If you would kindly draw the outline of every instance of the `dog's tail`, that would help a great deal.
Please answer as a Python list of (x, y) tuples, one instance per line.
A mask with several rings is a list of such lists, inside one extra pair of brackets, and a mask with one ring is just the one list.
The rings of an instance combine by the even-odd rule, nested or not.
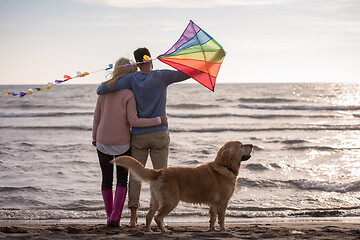
[(114, 163), (117, 165), (122, 166), (127, 168), (133, 173), (134, 173), (137, 178), (142, 181), (149, 182), (150, 182), (159, 176), (160, 172), (157, 170), (146, 168), (138, 161), (134, 158), (129, 156), (120, 156), (113, 160), (112, 163)]

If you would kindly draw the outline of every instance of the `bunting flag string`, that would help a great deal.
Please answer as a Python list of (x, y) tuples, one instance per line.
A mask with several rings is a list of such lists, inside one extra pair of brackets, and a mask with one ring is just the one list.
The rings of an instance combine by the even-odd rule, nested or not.
[[(83, 73), (79, 71), (77, 72), (76, 76), (72, 77), (68, 75), (64, 75), (62, 80), (56, 80), (53, 82), (49, 82), (46, 87), (43, 88), (39, 87), (33, 89), (29, 89), (26, 91), (22, 91), (18, 93), (7, 91), (3, 93), (9, 96), (18, 96), (23, 97), (27, 95), (31, 95), (31, 94), (45, 90), (50, 90), (53, 86), (61, 84), (69, 80), (77, 78), (84, 77), (97, 72), (110, 70), (114, 68), (114, 64), (108, 64), (108, 66), (104, 69), (97, 70), (92, 72), (83, 72)], [(144, 55), (144, 57), (143, 62), (136, 62), (131, 60), (130, 63), (119, 67), (126, 67), (152, 61), (158, 59), (153, 59), (146, 55)]]
[(47, 87), (39, 87), (31, 89), (25, 90), (27, 91), (22, 91), (18, 93), (7, 91), (3, 93), (9, 96), (18, 96), (23, 97), (27, 95), (31, 95), (31, 94), (45, 90), (45, 91), (49, 90), (54, 86), (61, 84), (67, 81), (72, 79), (84, 77), (97, 72), (103, 71), (107, 71), (113, 68), (113, 64), (109, 64), (105, 69), (102, 69), (91, 72), (82, 72), (78, 71), (76, 75), (77, 76), (72, 77), (68, 75), (64, 75), (63, 78), (65, 79), (57, 80), (53, 81), (55, 82), (50, 82), (45, 86)]

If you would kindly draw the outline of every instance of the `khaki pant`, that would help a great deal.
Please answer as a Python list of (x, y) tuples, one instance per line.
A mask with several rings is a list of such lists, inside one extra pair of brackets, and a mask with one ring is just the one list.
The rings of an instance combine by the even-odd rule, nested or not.
[[(164, 131), (137, 135), (133, 135), (131, 141), (131, 155), (145, 166), (148, 158), (148, 154), (149, 152), (152, 163), (154, 169), (159, 169), (167, 167), (169, 149), (169, 145), (170, 139), (168, 130)], [(139, 202), (141, 187), (141, 182), (136, 179), (132, 173), (130, 173), (128, 194), (129, 198), (128, 207), (131, 208), (139, 208)]]

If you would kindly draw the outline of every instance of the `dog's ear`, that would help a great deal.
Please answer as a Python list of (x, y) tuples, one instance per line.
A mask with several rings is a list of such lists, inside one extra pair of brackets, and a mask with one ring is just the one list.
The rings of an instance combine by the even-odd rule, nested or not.
[(230, 160), (233, 154), (232, 149), (226, 148), (228, 149), (224, 149), (221, 153), (221, 156), (222, 160), (224, 163), (229, 161), (229, 158)]
[(221, 164), (225, 165), (231, 168), (238, 174), (239, 169), (240, 165), (240, 159), (237, 155), (236, 151), (232, 148), (225, 148), (221, 153)]
[(229, 159), (231, 155), (230, 149), (229, 149), (224, 146), (220, 148), (217, 154), (215, 161), (216, 162), (220, 164), (224, 164), (227, 158), (228, 159)]

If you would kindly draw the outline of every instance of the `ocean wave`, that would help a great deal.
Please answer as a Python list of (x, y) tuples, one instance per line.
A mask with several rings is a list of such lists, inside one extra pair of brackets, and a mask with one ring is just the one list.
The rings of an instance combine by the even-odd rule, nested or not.
[(0, 209), (0, 220), (51, 220), (74, 219), (72, 220), (81, 219), (106, 219), (104, 211), (102, 206), (101, 211), (81, 211), (59, 210), (54, 210), (34, 209), (36, 210), (30, 209)]
[(296, 139), (294, 140), (285, 140), (280, 142), (287, 145), (300, 144), (308, 142), (302, 139)]
[(296, 110), (317, 111), (349, 111), (360, 110), (360, 106), (319, 106), (299, 105), (284, 105), (280, 106), (266, 105), (251, 105), (239, 104), (238, 106), (239, 108), (248, 109), (272, 110)]
[(189, 160), (187, 161), (183, 161), (180, 163), (187, 165), (198, 165), (202, 163), (196, 160)]
[(212, 108), (216, 108), (220, 107), (219, 105), (215, 105), (211, 104), (210, 105), (202, 104), (186, 104), (182, 103), (184, 104), (178, 104), (168, 105), (166, 106), (170, 108), (183, 109), (197, 109)]
[(332, 125), (334, 126), (328, 125), (313, 125), (315, 126), (297, 127), (280, 127), (258, 128), (204, 128), (190, 129), (172, 128), (168, 130), (171, 132), (186, 132), (205, 133), (234, 132), (263, 132), (286, 131), (345, 131), (343, 130), (350, 131), (359, 131), (360, 129), (360, 125)]
[(282, 167), (276, 163), (271, 163), (270, 166), (274, 168), (280, 169)]
[(253, 145), (253, 151), (264, 151), (264, 148), (256, 145)]
[(267, 218), (272, 217), (270, 218), (279, 217), (337, 217), (344, 216), (351, 217), (349, 216), (355, 217), (360, 216), (359, 210), (356, 206), (352, 208), (344, 209), (340, 208), (318, 209), (317, 208), (313, 209), (304, 209), (282, 208), (249, 208), (235, 209), (227, 214), (228, 217), (239, 218)]
[(199, 119), (202, 118), (226, 118), (230, 117), (241, 118), (264, 119), (268, 119), (287, 118), (335, 118), (338, 116), (332, 115), (305, 115), (285, 114), (238, 114), (228, 113), (208, 114), (200, 114), (196, 113), (192, 114), (175, 114), (169, 113), (166, 115), (170, 117), (181, 118)]
[(258, 163), (252, 163), (244, 165), (245, 168), (253, 171), (263, 171), (268, 170), (270, 169), (266, 166), (262, 164)]
[(241, 102), (248, 103), (276, 103), (291, 102), (295, 102), (298, 100), (282, 98), (277, 98), (273, 97), (275, 98), (239, 98), (240, 103)]
[(281, 207), (247, 207), (231, 207), (231, 206), (227, 208), (227, 210), (232, 211), (257, 211), (255, 212), (264, 211), (294, 211), (299, 210), (295, 208)]
[[(71, 159), (70, 161), (64, 161), (63, 164), (68, 164), (74, 166), (78, 165), (83, 166), (91, 166), (93, 163), (89, 161), (83, 160), (75, 160)], [(66, 148), (68, 152), (69, 150), (67, 149), (73, 150), (82, 149), (80, 148), (75, 147), (77, 146), (73, 147), (75, 146), (69, 146)], [(62, 172), (59, 174), (63, 174)]]
[(308, 190), (312, 190), (328, 192), (334, 192), (343, 193), (352, 192), (356, 192), (360, 191), (360, 181), (358, 181), (347, 183), (322, 182), (316, 181), (312, 181), (303, 179), (297, 180), (252, 180), (245, 178), (238, 178), (238, 188), (244, 187), (255, 188), (279, 188)]
[[(17, 192), (14, 193), (16, 194), (10, 194), (14, 192), (6, 192), (7, 194), (1, 198), (0, 199), (0, 205), (2, 209), (7, 208), (11, 206), (11, 209), (15, 209), (34, 208), (45, 208), (49, 206), (44, 202), (30, 197), (29, 196), (26, 191), (12, 190)], [(36, 195), (40, 194), (39, 193), (33, 191), (32, 193)]]
[(0, 126), (0, 129), (12, 129), (19, 130), (17, 129), (28, 130), (71, 130), (88, 131), (92, 131), (92, 127), (84, 126)]
[(243, 117), (243, 115), (227, 113), (211, 114), (176, 114), (168, 113), (167, 115), (168, 117), (183, 118), (213, 118), (230, 117)]
[(53, 209), (58, 209), (72, 211), (92, 211), (103, 210), (103, 206), (101, 201), (95, 200), (78, 200), (76, 201), (70, 202), (56, 207), (56, 208)]
[(287, 150), (300, 151), (312, 150), (323, 151), (331, 151), (342, 150), (344, 149), (330, 147), (326, 146), (289, 146), (291, 147), (286, 147)]
[(53, 117), (72, 116), (92, 116), (93, 114), (93, 112), (48, 112), (44, 113), (0, 113), (0, 118), (28, 118), (47, 117)]
[[(233, 207), (229, 206), (226, 211), (226, 217), (239, 219), (244, 218), (263, 218), (286, 217), (323, 217), (356, 216), (360, 216), (360, 212), (357, 206), (345, 208), (325, 208), (303, 209), (299, 208), (279, 207), (253, 207), (249, 206), (241, 207)], [(207, 217), (207, 208), (203, 209), (192, 209), (192, 211), (173, 211), (171, 214), (172, 217), (183, 218), (199, 217), (200, 216)], [(138, 215), (146, 215), (146, 212), (143, 212)]]
[(334, 192), (343, 193), (352, 192), (356, 192), (360, 191), (360, 181), (353, 182), (347, 183), (342, 183), (324, 182), (320, 182), (304, 180), (299, 180), (294, 182), (300, 189), (305, 190), (318, 190), (328, 192)]
[(39, 188), (30, 186), (27, 186), (23, 187), (0, 187), (0, 192), (6, 194), (6, 193), (19, 192), (17, 191), (24, 192), (39, 192), (43, 191)]
[[(77, 109), (75, 110), (84, 109), (89, 109), (90, 106), (81, 105), (77, 105), (71, 104), (69, 101), (69, 104), (64, 105), (58, 104), (60, 105), (55, 105), (50, 102), (48, 103), (42, 104), (40, 103), (44, 103), (43, 101), (39, 100), (38, 102), (34, 103), (30, 103), (25, 102), (18, 104), (13, 104), (9, 103), (4, 105), (3, 107), (6, 109), (8, 108), (15, 109), (26, 110), (26, 111), (34, 109), (37, 110), (41, 109), (42, 110), (47, 110), (51, 111), (56, 110), (62, 110)], [(95, 108), (95, 105), (92, 107)]]
[(266, 188), (278, 188), (282, 186), (283, 185), (282, 181), (278, 180), (253, 180), (246, 178), (238, 178), (238, 187), (239, 189), (243, 187), (254, 188), (259, 188), (257, 189)]
[(347, 209), (338, 208), (322, 209), (303, 209), (281, 208), (249, 208), (245, 207), (240, 209), (235, 209), (232, 211), (227, 211), (227, 217), (238, 218), (259, 218), (290, 217), (342, 217), (340, 216), (347, 217), (356, 217), (360, 216), (359, 208), (355, 207)]
[(34, 144), (26, 142), (22, 142), (19, 144), (23, 147), (34, 147)]
[(337, 148), (326, 146), (292, 146), (288, 147), (285, 147), (286, 150), (299, 151), (315, 150), (318, 151), (327, 151), (331, 152), (338, 151), (357, 150), (360, 149), (360, 148), (356, 147), (348, 148)]
[(318, 210), (314, 209), (315, 210), (307, 210), (299, 211), (289, 214), (289, 216), (293, 216), (312, 217), (339, 217), (344, 215), (343, 211), (331, 209), (325, 210), (322, 209)]

